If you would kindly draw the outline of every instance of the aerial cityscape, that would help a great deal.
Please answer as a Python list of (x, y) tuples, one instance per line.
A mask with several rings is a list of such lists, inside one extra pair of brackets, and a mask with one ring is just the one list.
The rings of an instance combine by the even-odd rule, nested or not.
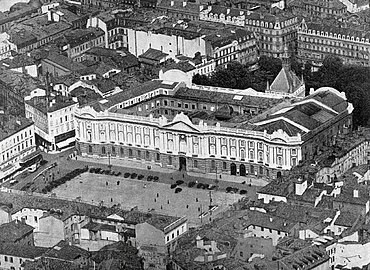
[(0, 269), (19, 270), (334, 270), (370, 270), (370, 9), (368, 0), (32, 0), (0, 0)]

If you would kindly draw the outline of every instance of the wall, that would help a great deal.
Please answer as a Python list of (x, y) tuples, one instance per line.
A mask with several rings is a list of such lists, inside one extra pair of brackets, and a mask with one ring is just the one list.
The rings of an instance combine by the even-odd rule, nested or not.
[[(349, 243), (338, 243), (336, 247), (335, 259), (336, 263), (342, 265), (346, 266), (346, 268), (361, 267), (370, 263), (370, 242), (368, 242), (364, 244), (357, 243), (353, 244)], [(348, 258), (352, 258), (350, 260), (346, 259)]]
[(48, 216), (40, 218), (39, 223), (39, 229), (34, 235), (35, 241), (35, 245), (38, 246), (47, 247), (51, 247), (55, 245), (60, 241), (65, 239), (65, 237), (63, 221), (59, 219), (52, 216)]
[(25, 223), (35, 228), (34, 232), (40, 231), (39, 230), (39, 223), (40, 219), (43, 215), (43, 214), (47, 212), (48, 211), (37, 209), (24, 208), (19, 211), (13, 214), (12, 215), (12, 220), (14, 220), (16, 219), (20, 221), (23, 217), (25, 219)]
[(246, 229), (246, 234), (245, 232), (244, 237), (254, 237), (271, 238), (272, 240), (273, 245), (276, 246), (279, 239), (283, 238), (283, 237), (288, 235), (288, 233), (280, 231), (280, 232), (266, 228), (265, 228), (258, 226), (253, 225), (249, 225)]
[(136, 242), (138, 247), (141, 246), (157, 246), (162, 247), (160, 246), (165, 246), (165, 240), (164, 233), (159, 230), (151, 225), (145, 222), (145, 223), (138, 224), (135, 226), (136, 238)]

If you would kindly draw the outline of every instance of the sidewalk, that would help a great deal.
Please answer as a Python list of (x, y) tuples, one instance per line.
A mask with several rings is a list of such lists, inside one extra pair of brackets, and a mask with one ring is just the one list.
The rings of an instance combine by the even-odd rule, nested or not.
[[(110, 164), (113, 166), (123, 167), (134, 168), (162, 173), (177, 175), (183, 174), (180, 171), (162, 167), (158, 164), (152, 165), (154, 163), (143, 160), (136, 160), (125, 158), (120, 159), (114, 158), (110, 158)], [(244, 177), (225, 174), (217, 174), (217, 180), (225, 182), (241, 183), (250, 184), (254, 186), (259, 186), (259, 187), (267, 185), (269, 182), (265, 179), (253, 177)], [(77, 160), (94, 163), (108, 165), (109, 163), (108, 158), (97, 157), (95, 158), (78, 156)], [(187, 175), (192, 177), (199, 178), (206, 178), (210, 180), (216, 180), (216, 174), (212, 173), (206, 173), (186, 172)], [(148, 166), (152, 167), (148, 170)]]

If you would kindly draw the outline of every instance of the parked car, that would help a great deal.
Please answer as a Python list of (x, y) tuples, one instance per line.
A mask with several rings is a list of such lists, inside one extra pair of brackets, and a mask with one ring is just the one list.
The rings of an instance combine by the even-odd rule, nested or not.
[(139, 179), (137, 180), (142, 180), (144, 177), (145, 176), (141, 174), (140, 175), (139, 174), (137, 178)]
[(204, 185), (202, 183), (198, 183), (196, 187), (199, 188), (203, 188)]
[(193, 182), (189, 182), (188, 185), (188, 187), (191, 188), (195, 186), (196, 184), (196, 183), (192, 181)]
[(159, 181), (159, 177), (158, 176), (154, 176), (153, 179), (154, 182), (158, 182)]
[(153, 180), (153, 176), (151, 175), (150, 174), (147, 178), (147, 181), (152, 181)]
[(138, 175), (137, 173), (132, 173), (131, 175), (131, 179), (135, 179)]
[(182, 191), (182, 188), (179, 188), (179, 187), (175, 189), (175, 193), (178, 193)]
[(184, 183), (184, 181), (182, 180), (177, 180), (176, 183), (178, 185), (180, 185)]
[(124, 174), (124, 178), (126, 178), (130, 177), (131, 174), (127, 172)]
[(117, 172), (116, 171), (115, 176), (119, 176), (123, 173), (120, 172)]
[(247, 194), (247, 190), (240, 190), (240, 192), (238, 192), (242, 195)]
[(173, 189), (177, 187), (177, 184), (171, 184), (170, 188)]

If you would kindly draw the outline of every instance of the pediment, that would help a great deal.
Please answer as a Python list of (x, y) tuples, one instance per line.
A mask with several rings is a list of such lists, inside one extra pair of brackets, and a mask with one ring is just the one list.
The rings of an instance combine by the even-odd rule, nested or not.
[(191, 125), (187, 123), (180, 121), (176, 122), (173, 122), (168, 124), (164, 126), (165, 128), (179, 131), (184, 132), (199, 132), (199, 131), (195, 126), (191, 124)]

